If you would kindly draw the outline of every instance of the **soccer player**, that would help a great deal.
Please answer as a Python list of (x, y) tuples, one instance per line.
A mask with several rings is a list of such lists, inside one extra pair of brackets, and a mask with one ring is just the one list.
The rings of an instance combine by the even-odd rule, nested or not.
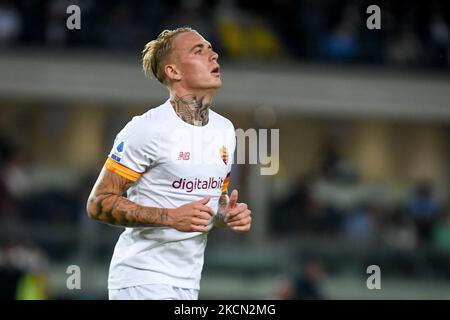
[(217, 61), (218, 55), (201, 35), (191, 28), (179, 28), (175, 30), (165, 30), (154, 40), (148, 43), (143, 51), (143, 67), (146, 74), (152, 73), (170, 92), (170, 98), (161, 105), (133, 118), (117, 135), (113, 146), (87, 201), (87, 211), (90, 218), (109, 224), (126, 227), (117, 242), (111, 262), (108, 281), (109, 299), (198, 299), (199, 286), (208, 232), (213, 225), (229, 228), (237, 232), (249, 232), (251, 225), (251, 212), (245, 203), (238, 203), (238, 192), (234, 189), (228, 198), (227, 191), (231, 164), (236, 144), (234, 126), (229, 120), (210, 109), (215, 92), (221, 87), (220, 67)]

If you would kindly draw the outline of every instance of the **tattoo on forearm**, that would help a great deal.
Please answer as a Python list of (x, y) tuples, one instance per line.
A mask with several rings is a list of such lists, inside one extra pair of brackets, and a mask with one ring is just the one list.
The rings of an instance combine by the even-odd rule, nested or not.
[(148, 226), (161, 226), (166, 224), (168, 220), (168, 210), (164, 208), (143, 207), (131, 201), (122, 195), (134, 182), (126, 179), (115, 173), (103, 168), (98, 180), (92, 191), (87, 204), (87, 209), (90, 217), (109, 224), (129, 227)]
[(210, 103), (206, 102), (204, 98), (198, 97), (192, 95), (188, 95), (180, 97), (175, 95), (171, 98), (171, 102), (173, 106), (175, 111), (182, 120), (190, 124), (198, 126), (202, 126), (207, 124), (209, 120), (209, 111)]

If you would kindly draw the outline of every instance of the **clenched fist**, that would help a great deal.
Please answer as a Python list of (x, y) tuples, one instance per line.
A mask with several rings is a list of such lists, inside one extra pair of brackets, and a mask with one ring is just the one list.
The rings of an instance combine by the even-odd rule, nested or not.
[(210, 196), (208, 196), (198, 201), (191, 202), (174, 209), (168, 209), (168, 225), (171, 227), (183, 232), (206, 232), (209, 230), (208, 225), (214, 213), (212, 209), (206, 205), (210, 201)]
[(224, 210), (223, 213), (225, 216), (224, 221), (228, 227), (234, 231), (239, 232), (246, 232), (250, 230), (251, 226), (252, 217), (251, 216), (251, 210), (249, 210), (247, 204), (243, 203), (237, 203), (238, 195), (238, 190), (233, 190), (230, 196), (229, 201)]

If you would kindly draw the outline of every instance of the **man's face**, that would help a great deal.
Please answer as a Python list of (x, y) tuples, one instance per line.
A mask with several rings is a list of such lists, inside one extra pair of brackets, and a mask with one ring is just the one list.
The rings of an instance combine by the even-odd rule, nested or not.
[(173, 42), (172, 60), (180, 76), (179, 80), (185, 88), (189, 89), (200, 90), (218, 89), (221, 85), (220, 68), (217, 62), (218, 58), (218, 54), (213, 51), (210, 43), (203, 38), (202, 36), (195, 32), (185, 32), (176, 36)]

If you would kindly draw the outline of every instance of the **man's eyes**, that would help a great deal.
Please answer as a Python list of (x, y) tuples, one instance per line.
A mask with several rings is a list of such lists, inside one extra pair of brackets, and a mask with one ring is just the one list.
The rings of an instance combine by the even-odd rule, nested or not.
[[(199, 54), (203, 52), (203, 48), (200, 48), (195, 51), (194, 52), (195, 54)], [(209, 50), (212, 50), (212, 47), (208, 47)]]

